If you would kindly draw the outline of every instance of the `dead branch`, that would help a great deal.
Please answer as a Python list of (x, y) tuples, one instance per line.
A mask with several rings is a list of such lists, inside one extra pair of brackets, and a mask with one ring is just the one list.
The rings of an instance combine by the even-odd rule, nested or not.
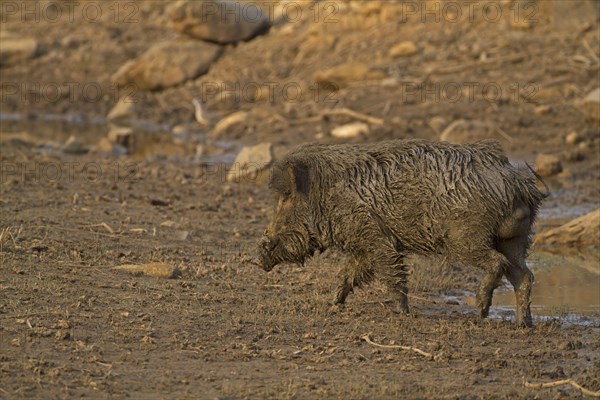
[(578, 390), (585, 395), (593, 397), (600, 397), (600, 391), (594, 392), (583, 387), (571, 379), (560, 380), (551, 382), (543, 383), (531, 383), (525, 380), (523, 382), (524, 387), (539, 389), (556, 387), (565, 385), (569, 385)]
[(375, 117), (370, 116), (366, 114), (357, 112), (348, 108), (340, 108), (338, 109), (332, 109), (324, 110), (317, 115), (317, 116), (305, 118), (297, 120), (289, 121), (290, 125), (298, 125), (308, 123), (320, 122), (323, 119), (327, 117), (344, 116), (352, 118), (356, 120), (368, 123), (374, 125), (385, 125), (385, 120)]
[(423, 356), (429, 360), (434, 360), (434, 356), (431, 354), (415, 347), (410, 346), (394, 345), (384, 345), (376, 343), (371, 340), (369, 334), (361, 336), (361, 340), (362, 339), (369, 344), (377, 347), (384, 348), (395, 349), (399, 349), (407, 351), (412, 351), (417, 353)]
[(516, 55), (512, 55), (501, 57), (491, 59), (482, 61), (478, 61), (456, 65), (447, 66), (438, 68), (431, 71), (430, 75), (439, 74), (445, 74), (458, 72), (474, 68), (482, 68), (488, 66), (498, 66), (506, 62), (517, 62), (522, 60), (526, 57), (520, 53)]
[(332, 116), (346, 116), (361, 121), (369, 123), (373, 125), (384, 125), (385, 121), (382, 119), (374, 117), (361, 113), (355, 111), (347, 108), (342, 108), (338, 109), (325, 110), (320, 113), (321, 118)]
[(495, 127), (496, 131), (505, 139), (510, 143), (514, 143), (514, 141), (512, 137), (507, 133), (505, 131), (498, 127)]

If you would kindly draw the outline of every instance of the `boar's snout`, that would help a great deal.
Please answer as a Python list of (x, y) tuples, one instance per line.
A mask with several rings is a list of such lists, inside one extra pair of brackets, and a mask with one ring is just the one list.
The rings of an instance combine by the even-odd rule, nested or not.
[(277, 263), (271, 256), (273, 251), (277, 245), (277, 241), (271, 239), (265, 235), (261, 239), (258, 243), (258, 252), (259, 264), (263, 270), (267, 272), (271, 271)]

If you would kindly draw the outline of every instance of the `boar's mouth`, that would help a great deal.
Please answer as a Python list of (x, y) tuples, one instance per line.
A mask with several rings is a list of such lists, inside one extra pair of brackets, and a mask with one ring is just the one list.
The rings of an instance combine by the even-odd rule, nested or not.
[(271, 271), (274, 267), (283, 262), (295, 263), (304, 266), (305, 261), (316, 253), (321, 253), (326, 249), (314, 238), (310, 238), (307, 251), (298, 251), (293, 253), (281, 252), (281, 243), (279, 238), (271, 239), (265, 235), (258, 243), (258, 260), (255, 264), (259, 266), (267, 272)]
[(272, 252), (277, 245), (277, 241), (271, 240), (265, 236), (259, 241), (258, 246), (258, 260), (259, 260), (256, 264), (260, 266), (264, 271), (268, 272), (272, 270), (279, 262), (271, 257)]

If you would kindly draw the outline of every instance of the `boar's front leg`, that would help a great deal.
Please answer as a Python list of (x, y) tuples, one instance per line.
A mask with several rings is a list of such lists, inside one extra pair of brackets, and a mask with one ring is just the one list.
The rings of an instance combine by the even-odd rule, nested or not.
[(373, 269), (367, 265), (360, 263), (356, 258), (352, 257), (348, 266), (345, 266), (340, 273), (341, 282), (337, 289), (334, 304), (344, 304), (347, 296), (351, 293), (355, 287), (360, 287), (364, 284), (367, 284), (371, 282), (373, 278)]

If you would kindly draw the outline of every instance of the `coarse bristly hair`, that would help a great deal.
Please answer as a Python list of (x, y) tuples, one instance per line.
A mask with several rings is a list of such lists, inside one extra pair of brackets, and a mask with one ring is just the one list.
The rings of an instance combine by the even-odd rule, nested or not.
[[(354, 259), (338, 295), (338, 302), (342, 302), (353, 287), (377, 274), (402, 293), (405, 289), (406, 275), (402, 259), (405, 254), (440, 255), (485, 269), (488, 273), (482, 284), (478, 298), (482, 315), (487, 315), (493, 289), (503, 273), (512, 281), (518, 296), (520, 323), (530, 325), (529, 294), (533, 278), (524, 261), (529, 244), (529, 233), (544, 195), (537, 187), (535, 175), (511, 165), (498, 141), (485, 140), (465, 145), (414, 139), (388, 141), (363, 145), (341, 144), (337, 145), (309, 144), (301, 146), (274, 164), (269, 185), (280, 197), (293, 200), (277, 212), (270, 236), (266, 234), (259, 249), (267, 270), (277, 262), (297, 258), (302, 260), (316, 248), (336, 247), (353, 255)], [(292, 231), (297, 239), (294, 244), (284, 240)], [(407, 310), (405, 295), (401, 295), (402, 307)], [(295, 249), (294, 256), (287, 249)]]

